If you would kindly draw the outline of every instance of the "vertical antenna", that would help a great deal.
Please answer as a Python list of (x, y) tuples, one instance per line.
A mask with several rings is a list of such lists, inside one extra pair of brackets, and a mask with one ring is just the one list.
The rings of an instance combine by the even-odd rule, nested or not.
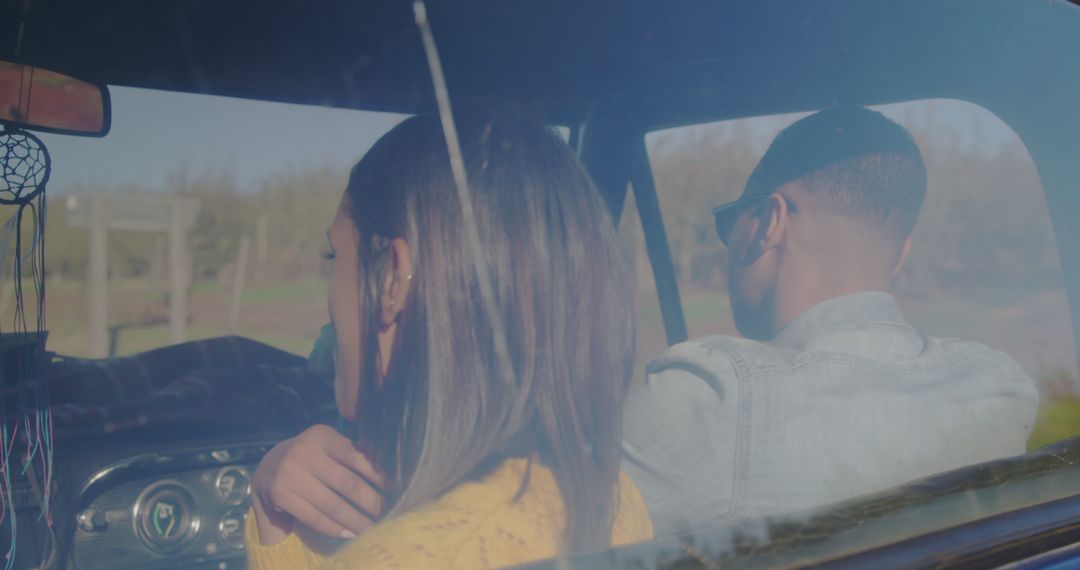
[(499, 369), (505, 382), (514, 382), (511, 364), (502, 321), (495, 305), (494, 292), (487, 266), (483, 260), (481, 243), (459, 139), (456, 129), (444, 74), (425, 6), (424, 0), (415, 0), (413, 6), (415, 21), (420, 31), (430, 72), (434, 86), (437, 105), (450, 158), (451, 168), (462, 212), (468, 246), (472, 249), (483, 311), (487, 313), (491, 323)]

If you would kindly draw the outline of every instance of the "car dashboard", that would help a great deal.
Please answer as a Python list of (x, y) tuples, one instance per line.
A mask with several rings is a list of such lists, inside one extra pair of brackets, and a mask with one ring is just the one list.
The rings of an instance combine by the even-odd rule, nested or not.
[[(185, 568), (222, 570), (247, 567), (244, 546), (244, 524), (251, 502), (252, 477), (259, 460), (278, 442), (294, 433), (219, 422), (204, 422), (147, 428), (72, 441), (57, 447), (51, 497), (48, 501), (51, 518), (42, 515), (43, 494), (35, 488), (15, 488), (14, 500), (17, 543), (13, 568), (66, 568), (82, 570), (108, 570)], [(10, 519), (2, 524), (4, 536), (9, 534)]]
[(81, 570), (155, 568), (244, 568), (244, 524), (250, 503), (251, 479), (256, 463), (275, 442), (263, 442), (213, 446), (179, 451), (144, 453), (107, 466), (91, 476), (81, 497), (84, 503), (75, 516), (74, 533), (71, 542), (71, 567)]

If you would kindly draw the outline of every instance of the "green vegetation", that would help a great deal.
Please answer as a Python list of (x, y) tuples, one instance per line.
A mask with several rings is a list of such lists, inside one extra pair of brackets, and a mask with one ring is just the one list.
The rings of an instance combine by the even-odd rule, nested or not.
[(1035, 427), (1029, 442), (1029, 449), (1036, 449), (1060, 441), (1069, 437), (1080, 436), (1080, 398), (1072, 397), (1061, 397), (1057, 399), (1052, 399), (1045, 403), (1036, 422)]

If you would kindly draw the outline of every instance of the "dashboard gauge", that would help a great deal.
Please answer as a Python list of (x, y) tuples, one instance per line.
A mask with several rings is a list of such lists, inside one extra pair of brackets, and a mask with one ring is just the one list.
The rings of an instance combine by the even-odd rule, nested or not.
[(219, 499), (226, 504), (236, 506), (241, 505), (247, 498), (250, 492), (251, 478), (247, 470), (241, 467), (233, 466), (222, 469), (218, 474), (215, 481), (215, 490)]
[(246, 517), (246, 511), (239, 509), (230, 509), (223, 514), (218, 527), (220, 539), (227, 546), (234, 549), (242, 549), (244, 545), (244, 529)]
[(147, 488), (140, 496), (135, 505), (134, 512), (134, 522), (136, 534), (145, 545), (156, 552), (169, 554), (178, 552), (187, 546), (195, 536), (199, 528), (199, 518), (192, 495), (184, 485), (178, 481), (167, 480), (156, 483)]

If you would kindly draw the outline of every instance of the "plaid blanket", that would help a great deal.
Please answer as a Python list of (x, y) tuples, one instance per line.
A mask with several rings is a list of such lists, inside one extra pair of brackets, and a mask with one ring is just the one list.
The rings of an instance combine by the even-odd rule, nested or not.
[[(95, 360), (52, 356), (46, 367), (45, 382), (53, 418), (54, 441), (184, 421), (223, 418), (255, 425), (300, 428), (333, 415), (333, 388), (329, 376), (309, 366), (306, 359), (249, 339), (238, 337), (223, 337), (174, 345), (126, 357)], [(34, 386), (25, 384), (2, 391), (4, 402), (33, 402)], [(10, 421), (37, 410), (23, 409), (17, 414), (8, 409), (5, 417)]]

